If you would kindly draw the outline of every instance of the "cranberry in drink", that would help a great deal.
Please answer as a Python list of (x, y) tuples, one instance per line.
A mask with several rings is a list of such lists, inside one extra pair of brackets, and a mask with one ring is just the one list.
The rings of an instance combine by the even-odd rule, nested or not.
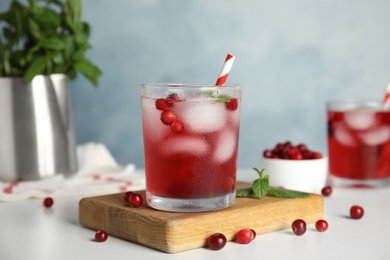
[(142, 86), (142, 113), (145, 165), (147, 201), (149, 206), (160, 210), (184, 212), (195, 212), (215, 210), (229, 207), (234, 202), (238, 151), (238, 142), (241, 100), (241, 88), (236, 85), (229, 85), (220, 87), (203, 85), (148, 84)]

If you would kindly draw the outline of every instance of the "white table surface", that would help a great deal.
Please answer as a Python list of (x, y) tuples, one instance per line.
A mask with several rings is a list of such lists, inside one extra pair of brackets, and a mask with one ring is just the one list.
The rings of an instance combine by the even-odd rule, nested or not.
[[(94, 241), (95, 231), (84, 228), (78, 222), (78, 203), (81, 197), (70, 197), (56, 198), (52, 208), (47, 209), (42, 206), (42, 200), (34, 199), (16, 202), (0, 202), (0, 260), (37, 259), (41, 260), (82, 259), (106, 260), (110, 259), (194, 259), (198, 260), (217, 259), (301, 259), (373, 259), (377, 260), (390, 259), (390, 188), (374, 189), (340, 189), (334, 188), (332, 196), (325, 198), (325, 213), (324, 218), (329, 222), (329, 229), (323, 233), (317, 232), (313, 224), (308, 225), (306, 233), (301, 236), (294, 235), (290, 229), (283, 230), (267, 234), (260, 235), (248, 245), (241, 245), (234, 242), (228, 242), (222, 250), (217, 251), (201, 248), (174, 254), (165, 253), (110, 236), (106, 242), (100, 243)], [(359, 204), (365, 209), (365, 216), (359, 220), (353, 220), (348, 217), (350, 207), (355, 204)], [(238, 173), (238, 180), (253, 181), (256, 176), (255, 171), (241, 169)]]

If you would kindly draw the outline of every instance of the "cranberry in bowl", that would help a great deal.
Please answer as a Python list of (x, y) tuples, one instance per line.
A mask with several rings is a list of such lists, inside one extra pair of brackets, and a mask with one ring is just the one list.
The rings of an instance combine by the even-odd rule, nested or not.
[(271, 149), (264, 149), (261, 160), (261, 168), (265, 168), (265, 173), (270, 177), (270, 186), (312, 193), (316, 193), (320, 194), (322, 189), (326, 184), (328, 173), (328, 159), (320, 152), (310, 149), (309, 147), (302, 143), (295, 145), (289, 141), (277, 144)]

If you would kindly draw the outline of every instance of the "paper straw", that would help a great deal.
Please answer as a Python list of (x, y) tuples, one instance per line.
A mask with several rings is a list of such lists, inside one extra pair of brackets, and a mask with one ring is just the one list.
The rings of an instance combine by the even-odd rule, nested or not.
[(386, 88), (386, 89), (383, 105), (384, 110), (388, 110), (390, 105), (390, 83), (389, 83)]
[(229, 74), (235, 59), (235, 56), (228, 54), (225, 61), (221, 71), (218, 79), (215, 85), (217, 86), (221, 86), (224, 85)]

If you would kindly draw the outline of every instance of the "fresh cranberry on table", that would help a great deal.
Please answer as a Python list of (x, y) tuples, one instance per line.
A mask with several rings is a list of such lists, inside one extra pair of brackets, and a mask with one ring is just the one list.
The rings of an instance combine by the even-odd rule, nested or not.
[(100, 230), (96, 232), (95, 235), (95, 241), (100, 242), (105, 242), (107, 240), (108, 236), (109, 235), (105, 232), (107, 231), (101, 230)]
[(294, 233), (299, 236), (304, 234), (306, 231), (306, 222), (304, 220), (300, 219), (295, 219), (297, 220), (294, 220), (291, 226)]
[(357, 205), (355, 205), (350, 208), (350, 217), (353, 219), (360, 219), (362, 218), (364, 214), (364, 210), (361, 206)]
[(220, 233), (215, 233), (210, 236), (209, 235), (208, 241), (208, 245), (211, 249), (215, 250), (219, 250), (223, 248), (226, 244), (227, 240), (224, 234)]
[(315, 228), (316, 226), (317, 231), (321, 232), (325, 232), (328, 228), (328, 222), (325, 220), (322, 219), (318, 220), (315, 224)]
[(143, 203), (143, 199), (141, 195), (137, 193), (134, 193), (130, 195), (128, 200), (130, 204), (134, 207), (140, 207)]
[(247, 229), (241, 229), (236, 235), (236, 241), (241, 244), (249, 244), (255, 237), (256, 236), (254, 231), (250, 229), (246, 228)]
[(330, 196), (332, 192), (332, 187), (328, 185), (324, 187), (323, 187), (321, 191), (322, 195), (326, 197)]
[(43, 201), (43, 205), (47, 208), (49, 208), (54, 204), (54, 200), (50, 197), (46, 197)]

